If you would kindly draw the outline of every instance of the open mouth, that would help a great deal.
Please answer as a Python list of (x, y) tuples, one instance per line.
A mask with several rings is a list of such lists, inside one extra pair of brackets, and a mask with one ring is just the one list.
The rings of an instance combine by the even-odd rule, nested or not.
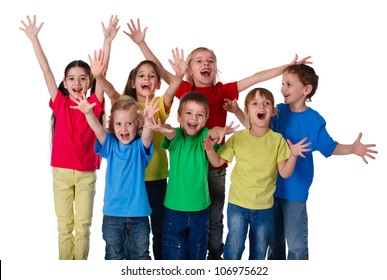
[(123, 140), (129, 140), (130, 136), (130, 134), (128, 133), (121, 133), (120, 135)]
[(266, 115), (265, 113), (258, 113), (257, 117), (258, 117), (259, 120), (264, 120)]
[(141, 88), (147, 90), (151, 89), (150, 88), (150, 85), (148, 84), (145, 84), (141, 85)]
[(193, 130), (195, 130), (197, 128), (197, 124), (192, 124), (188, 123), (188, 127)]
[(200, 72), (202, 76), (209, 77), (211, 73), (212, 72), (208, 69), (205, 69)]

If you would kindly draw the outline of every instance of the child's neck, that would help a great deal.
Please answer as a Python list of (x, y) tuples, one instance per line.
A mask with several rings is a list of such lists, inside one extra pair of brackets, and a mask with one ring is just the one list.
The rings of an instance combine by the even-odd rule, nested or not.
[(292, 112), (302, 112), (308, 109), (308, 108), (304, 102), (303, 103), (289, 104), (290, 108)]
[(256, 137), (261, 137), (265, 135), (269, 130), (269, 128), (267, 127), (261, 127), (255, 126), (251, 126), (249, 130), (250, 134)]

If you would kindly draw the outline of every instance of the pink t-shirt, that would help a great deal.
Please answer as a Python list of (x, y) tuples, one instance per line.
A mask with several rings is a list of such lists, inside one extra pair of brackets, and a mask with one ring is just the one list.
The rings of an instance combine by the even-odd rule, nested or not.
[[(75, 110), (69, 107), (78, 105), (68, 97), (70, 96), (64, 96), (59, 90), (53, 103), (51, 98), (49, 104), (56, 118), (55, 128), (52, 146), (51, 166), (61, 168), (73, 169), (79, 171), (93, 171), (100, 168), (101, 158), (94, 151), (94, 146), (96, 141), (96, 137), (89, 125), (84, 114), (76, 108)], [(89, 103), (97, 103), (93, 108), (94, 113), (98, 119), (103, 109), (103, 107), (94, 93), (88, 99)]]

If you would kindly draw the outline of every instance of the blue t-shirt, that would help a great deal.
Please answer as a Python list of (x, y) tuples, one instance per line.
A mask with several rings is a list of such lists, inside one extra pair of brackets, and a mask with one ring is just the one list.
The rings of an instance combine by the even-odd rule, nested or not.
[(278, 114), (272, 118), (272, 129), (277, 132), (281, 133), (285, 139), (290, 139), (294, 145), (307, 136), (306, 143), (311, 142), (311, 146), (307, 147), (313, 149), (309, 152), (305, 153), (306, 158), (298, 157), (296, 165), (293, 173), (289, 178), (284, 179), (278, 174), (276, 190), (273, 196), (280, 198), (302, 202), (306, 202), (308, 197), (309, 189), (312, 183), (314, 175), (313, 151), (319, 151), (325, 157), (329, 157), (336, 147), (338, 143), (331, 138), (326, 129), (326, 123), (323, 117), (316, 111), (310, 108), (302, 112), (292, 112), (288, 104), (277, 104)]
[(107, 165), (105, 179), (105, 186), (103, 214), (111, 216), (126, 217), (139, 217), (151, 215), (151, 209), (148, 200), (145, 184), (145, 170), (150, 160), (154, 150), (153, 142), (149, 149), (145, 148), (140, 137), (137, 138), (128, 144), (123, 144), (115, 137), (108, 133), (106, 139), (103, 145), (97, 140), (95, 146), (95, 152), (107, 160)]

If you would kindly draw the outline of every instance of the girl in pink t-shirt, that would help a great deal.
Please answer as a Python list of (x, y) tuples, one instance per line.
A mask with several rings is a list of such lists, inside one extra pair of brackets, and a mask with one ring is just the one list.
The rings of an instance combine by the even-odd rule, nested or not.
[[(27, 23), (20, 21), (24, 27), (20, 28), (27, 36), (31, 40), (34, 51), (44, 76), (50, 96), (49, 106), (53, 111), (53, 130), (51, 164), (53, 168), (53, 183), (55, 210), (58, 224), (59, 259), (73, 260), (87, 259), (89, 251), (89, 243), (90, 229), (92, 218), (96, 179), (96, 170), (99, 169), (101, 159), (94, 151), (96, 136), (89, 126), (83, 113), (69, 107), (77, 105), (77, 101), (92, 88), (93, 82), (90, 67), (87, 63), (81, 60), (76, 60), (67, 65), (64, 72), (64, 77), (58, 87), (37, 35), (44, 24), (36, 25), (36, 15), (32, 19), (27, 15)], [(118, 18), (112, 16), (107, 28), (102, 24), (103, 32), (105, 37), (104, 44), (105, 52), (110, 52), (111, 43), (118, 31)], [(103, 112), (103, 90), (96, 85), (95, 91), (91, 90), (90, 102), (97, 104), (93, 109), (95, 115), (100, 118)], [(104, 57), (109, 58), (109, 54)]]

